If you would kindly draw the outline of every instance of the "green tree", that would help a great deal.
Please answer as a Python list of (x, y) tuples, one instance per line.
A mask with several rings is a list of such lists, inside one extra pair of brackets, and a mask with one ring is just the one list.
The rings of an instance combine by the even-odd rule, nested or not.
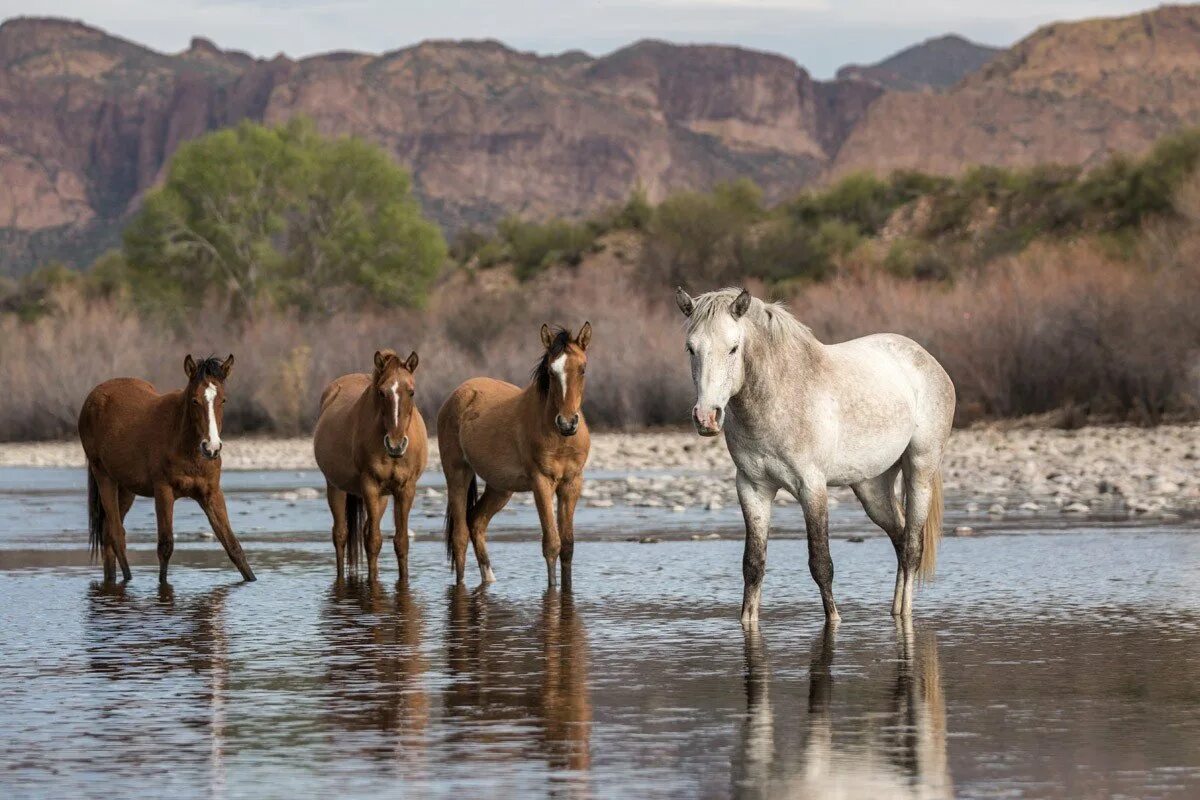
[(412, 195), (410, 177), (378, 148), (354, 138), (325, 139), (317, 135), (308, 120), (294, 120), (279, 128), (268, 128), (247, 122), (187, 143), (172, 158), (164, 185), (150, 194), (124, 234), (124, 252), (136, 296), (157, 306), (181, 307), (187, 299), (214, 293), (244, 314), (260, 299), (311, 310), (328, 304), (330, 296), (365, 295), (384, 305), (420, 305), (446, 256), (446, 245), (437, 227), (425, 219)]

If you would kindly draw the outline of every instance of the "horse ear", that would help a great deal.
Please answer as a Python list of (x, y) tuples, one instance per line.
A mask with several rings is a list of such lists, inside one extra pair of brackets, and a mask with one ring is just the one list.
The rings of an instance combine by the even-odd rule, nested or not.
[(750, 306), (751, 296), (747, 290), (743, 289), (731, 305), (730, 311), (734, 319), (740, 319), (748, 310)]
[(541, 341), (545, 349), (549, 350), (552, 344), (553, 338), (548, 324), (544, 323), (541, 328), (540, 333)]
[(383, 370), (385, 363), (385, 357), (381, 351), (376, 351), (374, 355), (374, 366), (377, 371)]
[(581, 349), (586, 351), (592, 335), (592, 328), (589, 322), (586, 320), (576, 339), (576, 342)]
[(230, 354), (226, 360), (222, 364), (222, 372), (225, 378), (228, 379), (234, 363), (234, 355)]
[(410, 373), (414, 373), (419, 363), (419, 358), (416, 351), (412, 351), (406, 361), (405, 366)]
[(184, 367), (185, 373), (190, 381), (195, 374), (197, 366), (193, 357), (190, 353), (185, 356)]
[(677, 305), (684, 315), (690, 317), (694, 310), (694, 301), (682, 287), (678, 285), (675, 297)]

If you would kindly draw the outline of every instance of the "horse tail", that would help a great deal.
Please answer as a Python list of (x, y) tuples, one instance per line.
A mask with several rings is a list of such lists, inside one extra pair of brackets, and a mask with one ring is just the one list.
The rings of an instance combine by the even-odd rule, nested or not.
[(365, 511), (365, 504), (362, 498), (347, 492), (345, 504), (347, 531), (347, 559), (351, 571), (356, 571), (358, 567), (360, 556), (365, 556), (367, 519)]
[[(465, 515), (465, 524), (469, 527), (478, 498), (477, 477), (473, 472), (466, 492)], [(448, 502), (445, 520), (445, 543), (447, 558), (453, 565), (454, 556), (453, 535), (454, 521), (450, 504)]]
[(94, 473), (89, 464), (88, 469), (88, 503), (90, 557), (94, 560), (99, 552), (106, 546), (105, 517), (99, 489)]
[(944, 507), (942, 478), (940, 468), (934, 475), (930, 508), (922, 530), (922, 552), (921, 559), (917, 572), (917, 580), (923, 583), (932, 580), (935, 574), (937, 557), (937, 549), (942, 533)]

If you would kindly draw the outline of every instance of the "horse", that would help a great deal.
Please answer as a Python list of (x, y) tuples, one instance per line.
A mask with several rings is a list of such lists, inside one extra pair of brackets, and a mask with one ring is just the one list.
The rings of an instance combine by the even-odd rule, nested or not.
[[(897, 334), (878, 334), (830, 345), (823, 344), (781, 305), (765, 303), (744, 290), (724, 289), (692, 298), (679, 286), (675, 300), (686, 318), (687, 347), (697, 398), (691, 417), (698, 434), (714, 437), (723, 431), (736, 471), (736, 487), (747, 530), (743, 562), (744, 591), (741, 618), (743, 626), (757, 625), (773, 500), (781, 488), (797, 497), (805, 516), (811, 574), (819, 588), (827, 620), (840, 620), (832, 592), (833, 566), (828, 543), (828, 486), (851, 486), (870, 519), (890, 536), (898, 562), (891, 614), (911, 616), (914, 582), (933, 578), (942, 516), (941, 460), (951, 431), (955, 405), (955, 386), (941, 365), (917, 343)], [(903, 474), (903, 505), (895, 495), (896, 478)]]
[(136, 496), (154, 497), (157, 521), (157, 550), (160, 582), (166, 582), (169, 562), (174, 548), (173, 505), (180, 496), (194, 499), (206, 513), (214, 534), (246, 581), (256, 580), (230, 524), (224, 497), (220, 486), (223, 410), (226, 399), (225, 383), (235, 362), (232, 353), (224, 362), (212, 357), (197, 362), (189, 353), (183, 363), (188, 382), (183, 390), (160, 394), (148, 381), (132, 378), (111, 379), (96, 386), (86, 397), (79, 416), (78, 429), (88, 465), (88, 505), (91, 554), (103, 553), (104, 581), (114, 581), (118, 560), (126, 583), (133, 578), (127, 561), (124, 519)]
[[(548, 586), (556, 586), (555, 565), (560, 555), (563, 585), (570, 586), (574, 541), (573, 514), (582, 489), (582, 471), (590, 450), (590, 435), (581, 410), (584, 392), (588, 346), (593, 332), (587, 321), (573, 339), (568, 330), (542, 325), (540, 334), (544, 352), (533, 371), (530, 384), (523, 390), (512, 384), (489, 378), (473, 378), (458, 386), (441, 407), (437, 419), (438, 445), (447, 485), (446, 546), (458, 583), (463, 583), (468, 537), (473, 545), (483, 583), (495, 582), (486, 547), (486, 528), (492, 517), (506, 505), (514, 492), (532, 490), (542, 529), (542, 550), (547, 569)], [(478, 497), (477, 476), (487, 485), (482, 497)]]
[(365, 552), (368, 562), (368, 581), (378, 580), (378, 559), (382, 544), (381, 522), (390, 495), (394, 500), (395, 535), (394, 545), (402, 581), (408, 577), (408, 520), (416, 491), (416, 485), (427, 464), (427, 429), (414, 400), (415, 389), (414, 374), (420, 359), (415, 351), (402, 361), (394, 350), (376, 351), (373, 374), (357, 373), (344, 375), (327, 384), (320, 398), (320, 412), (314, 435), (314, 455), (327, 483), (327, 499), (333, 518), (332, 537), (336, 552), (337, 578), (343, 579), (347, 560), (352, 570), (357, 570), (360, 555)]

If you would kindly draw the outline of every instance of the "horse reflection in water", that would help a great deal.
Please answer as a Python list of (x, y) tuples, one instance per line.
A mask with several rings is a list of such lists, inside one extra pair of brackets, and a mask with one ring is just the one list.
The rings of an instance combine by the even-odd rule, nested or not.
[(410, 761), (415, 752), (423, 752), (429, 720), (429, 695), (423, 681), (429, 665), (422, 651), (422, 609), (415, 601), (406, 581), (397, 582), (394, 595), (390, 595), (379, 582), (352, 579), (334, 582), (323, 616), (329, 644), (330, 657), (324, 680), (334, 697), (328, 712), (336, 726), (348, 730), (375, 730), (398, 735), (384, 747), (367, 748), (369, 753), (385, 760), (402, 753), (406, 758), (396, 763), (412, 771), (420, 766)]
[[(118, 723), (89, 727), (101, 760), (100, 768), (118, 770), (140, 762), (162, 763), (164, 741), (170, 740), (170, 778), (187, 783), (187, 788), (194, 791), (203, 780), (211, 797), (226, 795), (227, 709), (231, 669), (229, 641), (225, 623), (226, 601), (232, 586), (221, 586), (179, 601), (171, 584), (160, 582), (155, 596), (134, 595), (125, 584), (93, 582), (88, 590), (87, 637), (88, 669), (112, 680), (112, 691), (103, 691), (112, 701), (100, 704), (102, 718)], [(180, 681), (190, 673), (201, 680), (195, 702), (180, 702)], [(179, 726), (197, 729), (200, 737), (197, 748), (179, 741)], [(137, 718), (129, 724), (119, 724), (120, 718), (133, 713)], [(159, 788), (169, 789), (169, 781)]]
[(802, 733), (804, 741), (793, 758), (781, 755), (792, 748), (776, 746), (776, 724), (770, 696), (770, 669), (764, 638), (755, 628), (745, 631), (747, 717), (742, 729), (741, 748), (732, 768), (733, 794), (740, 797), (837, 798), (937, 800), (954, 797), (947, 761), (945, 708), (936, 640), (930, 635), (915, 636), (910, 618), (897, 620), (896, 666), (890, 704), (881, 709), (870, 708), (864, 716), (839, 727), (833, 672), (837, 627), (827, 624), (814, 645), (811, 659), (807, 724)]
[[(584, 772), (590, 768), (590, 734), (592, 715), (588, 686), (588, 658), (586, 632), (569, 590), (546, 589), (533, 637), (521, 618), (511, 609), (489, 597), (485, 586), (469, 592), (461, 583), (451, 589), (447, 650), (449, 671), (455, 679), (444, 695), (449, 714), (482, 724), (459, 726), (463, 737), (479, 748), (470, 748), (484, 759), (504, 758), (506, 753), (544, 758), (552, 769)], [(538, 730), (536, 740), (523, 734), (518, 728), (532, 721)]]

